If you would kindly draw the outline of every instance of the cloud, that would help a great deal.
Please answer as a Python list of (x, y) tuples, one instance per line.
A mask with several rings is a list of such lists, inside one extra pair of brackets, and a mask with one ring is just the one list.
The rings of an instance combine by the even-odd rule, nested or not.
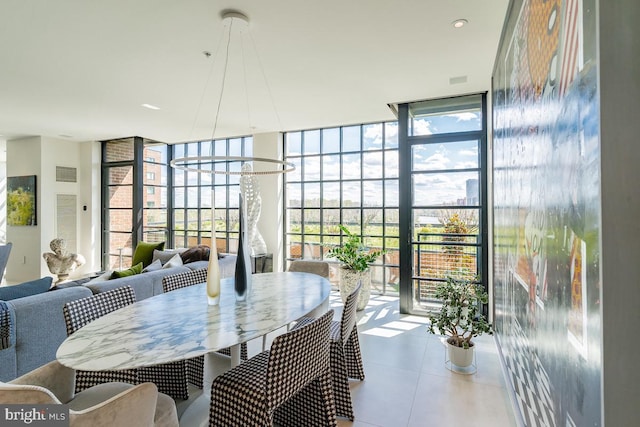
[(413, 121), (414, 130), (413, 133), (415, 135), (430, 135), (434, 133), (431, 129), (431, 124), (429, 121), (423, 120), (419, 120), (419, 119)]
[(462, 149), (458, 151), (458, 154), (462, 156), (472, 156), (477, 157), (478, 155), (478, 154), (477, 150), (469, 149)]
[(447, 115), (448, 117), (452, 117), (457, 119), (457, 121), (462, 121), (479, 120), (478, 113), (473, 113), (467, 112), (465, 113), (460, 113)]

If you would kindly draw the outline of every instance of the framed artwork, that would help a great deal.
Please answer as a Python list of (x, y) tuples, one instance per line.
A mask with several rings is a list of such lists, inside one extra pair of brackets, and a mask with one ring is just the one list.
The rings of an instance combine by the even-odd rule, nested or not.
[(36, 175), (29, 176), (8, 177), (7, 182), (7, 224), (10, 226), (37, 226), (37, 218)]

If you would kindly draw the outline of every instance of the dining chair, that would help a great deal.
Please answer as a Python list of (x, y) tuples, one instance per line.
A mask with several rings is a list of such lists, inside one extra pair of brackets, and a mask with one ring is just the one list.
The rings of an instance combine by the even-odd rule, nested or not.
[(10, 242), (3, 245), (0, 245), (0, 283), (2, 282), (8, 261), (12, 247), (12, 243)]
[[(163, 277), (162, 282), (163, 291), (164, 293), (205, 282), (207, 277), (207, 268), (201, 268), (203, 269), (193, 270)], [(203, 388), (204, 364), (204, 356), (198, 356), (186, 360), (187, 381), (193, 385), (201, 389)], [(248, 356), (247, 343), (241, 343), (241, 360), (247, 360)], [(226, 348), (217, 352), (226, 356), (231, 356), (230, 348)]]
[(295, 260), (290, 263), (288, 271), (293, 272), (304, 272), (316, 274), (321, 276), (327, 279), (330, 277), (330, 272), (329, 263), (325, 261), (307, 260)]
[[(109, 371), (77, 371), (76, 380), (76, 392), (80, 392), (85, 389), (104, 382), (119, 381), (134, 384), (145, 382), (152, 382), (158, 387), (159, 391), (177, 399), (187, 400), (189, 396), (188, 391), (185, 365), (183, 361), (178, 361), (164, 364), (127, 370)], [(116, 310), (136, 302), (134, 290), (129, 286), (125, 286), (69, 302), (62, 307), (68, 336), (90, 322)]]
[(68, 406), (69, 412), (68, 426), (73, 427), (89, 426), (96, 427), (129, 426), (127, 425), (163, 427), (178, 427), (178, 420), (176, 406), (173, 400), (168, 396), (159, 392), (154, 383), (143, 383), (136, 385), (119, 382), (110, 382), (97, 385), (78, 393), (75, 392), (75, 371), (62, 365), (55, 360), (7, 383), (0, 382), (0, 404), (64, 404)]
[[(356, 311), (359, 294), (362, 286), (360, 281), (354, 290), (348, 295), (344, 305), (340, 321), (332, 321), (330, 325), (330, 350), (331, 360), (332, 382), (336, 405), (337, 415), (354, 420), (349, 384), (349, 378), (364, 380), (364, 372), (358, 338), (356, 321), (357, 321)], [(316, 319), (306, 317), (299, 320), (291, 330), (296, 330), (314, 321)]]
[(211, 391), (210, 420), (209, 425), (214, 427), (247, 425), (256, 426), (270, 426), (275, 424), (279, 426), (336, 426), (335, 402), (331, 385), (331, 370), (329, 360), (329, 327), (333, 314), (331, 309), (326, 314), (302, 327), (275, 337), (270, 350), (261, 353), (214, 379)]
[[(302, 272), (316, 274), (329, 280), (330, 272), (329, 263), (325, 261), (309, 260), (293, 260), (290, 264), (288, 270), (290, 272)], [(304, 317), (315, 318), (320, 316), (327, 311), (328, 307), (323, 304), (305, 315)], [(264, 335), (262, 341), (262, 350), (266, 350), (267, 340), (267, 335)], [(287, 330), (290, 330), (291, 325), (287, 325)]]

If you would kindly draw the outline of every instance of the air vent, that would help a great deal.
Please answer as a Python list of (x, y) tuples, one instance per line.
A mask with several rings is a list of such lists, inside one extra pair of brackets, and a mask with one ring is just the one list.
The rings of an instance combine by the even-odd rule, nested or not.
[(467, 77), (466, 75), (464, 76), (452, 77), (449, 79), (450, 83), (450, 85), (466, 83), (467, 81)]
[(64, 182), (77, 183), (77, 168), (67, 167), (56, 166), (56, 182)]

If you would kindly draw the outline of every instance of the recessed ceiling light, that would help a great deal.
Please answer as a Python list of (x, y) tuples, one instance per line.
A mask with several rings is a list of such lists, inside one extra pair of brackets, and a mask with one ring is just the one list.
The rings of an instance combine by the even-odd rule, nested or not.
[(142, 104), (142, 107), (147, 108), (153, 110), (160, 110), (160, 108), (156, 106), (150, 104), (144, 103), (146, 104)]
[(59, 134), (60, 137), (66, 138), (70, 138), (74, 137), (72, 135), (64, 134)]
[(454, 28), (460, 28), (464, 26), (468, 23), (468, 20), (464, 19), (458, 19), (454, 21), (453, 20), (452, 24)]

